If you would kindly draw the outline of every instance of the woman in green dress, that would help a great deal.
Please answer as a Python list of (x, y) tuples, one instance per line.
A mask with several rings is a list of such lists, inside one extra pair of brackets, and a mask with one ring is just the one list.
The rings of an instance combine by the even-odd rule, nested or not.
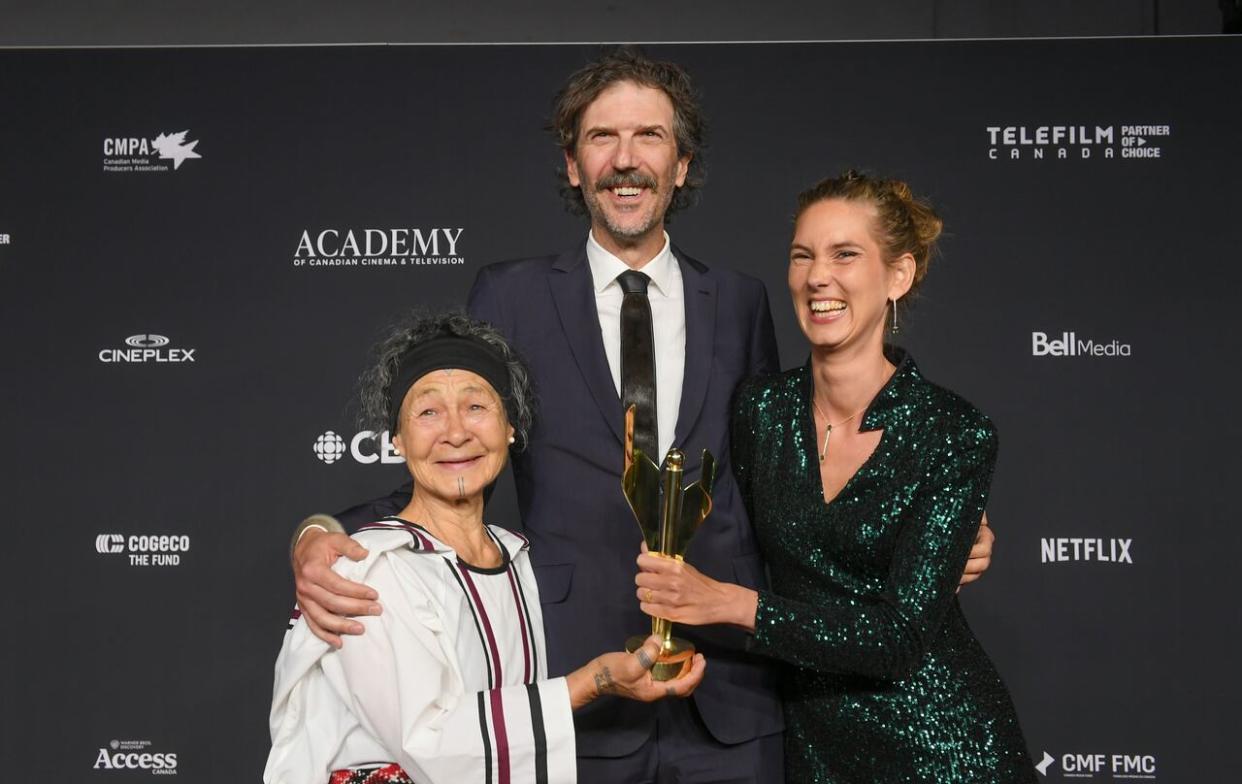
[(787, 276), (796, 316), (812, 348), (809, 364), (784, 373), (750, 380), (738, 392), (732, 434), (733, 469), (771, 571), (771, 590), (757, 591), (708, 578), (687, 563), (641, 555), (637, 594), (644, 612), (685, 624), (730, 623), (752, 632), (751, 648), (780, 662), (785, 671), (786, 769), (792, 782), (1027, 782), (1036, 780), (1010, 695), (963, 617), (955, 592), (987, 498), (998, 444), (990, 420), (965, 400), (925, 379), (906, 352), (884, 344), (885, 331), (896, 326), (898, 304), (921, 284), (942, 225), (940, 219), (902, 183), (848, 172), (800, 194)]

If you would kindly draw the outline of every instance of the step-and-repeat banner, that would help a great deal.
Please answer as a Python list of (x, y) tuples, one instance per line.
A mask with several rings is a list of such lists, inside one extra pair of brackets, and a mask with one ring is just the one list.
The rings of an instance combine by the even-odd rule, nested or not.
[[(405, 469), (384, 442), (377, 449), (353, 423), (352, 386), (379, 331), (407, 307), (460, 305), (478, 269), (492, 261), (556, 251), (582, 241), (587, 226), (562, 208), (555, 172), (560, 156), (545, 128), (551, 97), (567, 75), (599, 51), (580, 45), (0, 51), (0, 343), (3, 489), (9, 512), (4, 538), (3, 753), (5, 770), (70, 781), (256, 781), (265, 761), (272, 668), (292, 603), (287, 534), (300, 518), (381, 495), (402, 481)], [(989, 511), (998, 539), (992, 571), (960, 594), (970, 621), (1013, 692), (1035, 765), (1045, 779), (1224, 781), (1238, 776), (1238, 515), (1238, 299), (1242, 285), (1238, 65), (1242, 40), (1196, 39), (657, 46), (648, 53), (682, 63), (697, 79), (712, 126), (703, 200), (669, 226), (677, 243), (701, 259), (762, 277), (770, 293), (786, 367), (806, 359), (784, 284), (794, 194), (820, 177), (853, 166), (907, 179), (941, 209), (948, 235), (901, 336), (930, 378), (962, 393), (995, 418), (1003, 446)], [(516, 522), (511, 487), (501, 487), (488, 512), (494, 522)], [(543, 390), (543, 416), (556, 416), (556, 390)]]

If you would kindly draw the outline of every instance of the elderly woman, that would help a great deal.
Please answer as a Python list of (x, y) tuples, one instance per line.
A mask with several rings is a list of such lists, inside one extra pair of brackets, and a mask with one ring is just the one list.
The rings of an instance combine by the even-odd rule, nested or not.
[(751, 648), (785, 665), (786, 775), (796, 782), (1033, 782), (1035, 777), (1012, 701), (1000, 677), (966, 622), (955, 593), (989, 490), (998, 443), (990, 420), (966, 400), (926, 380), (906, 351), (884, 344), (887, 330), (896, 328), (898, 307), (922, 282), (943, 224), (905, 183), (849, 172), (819, 183), (799, 196), (787, 277), (795, 315), (810, 345), (810, 362), (785, 373), (752, 379), (738, 392), (731, 445), (735, 474), (770, 567), (772, 591), (752, 589), (711, 579), (684, 562), (641, 555), (637, 594), (642, 610), (683, 624), (731, 623), (752, 633)]
[(645, 701), (689, 694), (702, 678), (705, 664), (698, 656), (690, 673), (677, 681), (655, 684), (648, 672), (660, 648), (655, 636), (634, 654), (606, 653), (565, 677), (548, 679), (540, 604), (524, 537), (483, 522), (484, 489), (499, 476), (510, 448), (522, 447), (533, 416), (527, 372), (497, 331), (461, 315), (420, 318), (397, 330), (378, 347), (376, 364), (362, 379), (363, 417), (374, 431), (388, 429), (413, 478), (416, 491), (401, 514), (364, 527), (354, 537), (370, 551), (360, 563), (341, 558), (335, 568), (340, 575), (373, 586), (386, 601), (381, 615), (361, 618), (367, 633), (347, 639), (339, 650), (315, 637), (297, 612), (278, 659), (270, 724), (273, 745), (264, 775), (264, 782), (353, 784), (518, 781), (571, 782), (576, 777), (572, 712), (604, 693)]

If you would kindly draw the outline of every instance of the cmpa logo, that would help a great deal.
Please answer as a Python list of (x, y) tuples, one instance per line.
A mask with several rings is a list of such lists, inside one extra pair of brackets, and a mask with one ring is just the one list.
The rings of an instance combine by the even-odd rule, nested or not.
[(188, 130), (178, 132), (158, 134), (155, 138), (137, 137), (105, 137), (103, 144), (103, 168), (105, 172), (169, 172), (169, 166), (159, 161), (172, 161), (172, 170), (177, 170), (186, 160), (203, 158), (196, 150), (199, 140), (187, 140)]
[(1036, 126), (1020, 125), (1000, 126), (985, 126), (988, 142), (987, 156), (992, 160), (1089, 159), (1093, 157), (1107, 159), (1161, 159), (1163, 139), (1171, 136), (1171, 125), (1042, 125)]
[(191, 538), (187, 535), (166, 534), (134, 535), (126, 536), (122, 534), (98, 534), (94, 540), (97, 553), (104, 555), (126, 554), (130, 566), (179, 566), (181, 562), (181, 555), (188, 552), (191, 546)]
[(1059, 337), (1050, 337), (1046, 332), (1032, 332), (1032, 356), (1075, 357), (1079, 356), (1106, 357), (1128, 357), (1132, 355), (1132, 346), (1115, 339), (1108, 342), (1078, 339), (1076, 332), (1062, 332)]
[(99, 747), (93, 770), (144, 770), (153, 775), (177, 775), (179, 762), (177, 752), (151, 752), (152, 741), (146, 740), (121, 740), (113, 739), (104, 747)]
[(448, 266), (463, 265), (465, 261), (457, 247), (465, 228), (452, 228), (324, 229), (317, 231), (304, 230), (300, 235), (293, 258), (293, 267), (359, 267)]
[(347, 450), (345, 440), (330, 429), (315, 440), (313, 449), (317, 457), (324, 463), (331, 464), (342, 458), (348, 452), (355, 461), (361, 464), (404, 464), (404, 458), (396, 452), (388, 431), (381, 432), (378, 437), (378, 447), (376, 446), (377, 436), (373, 431), (366, 430), (357, 432), (350, 441)]
[(1087, 754), (1069, 753), (1058, 756), (1054, 756), (1045, 750), (1042, 754), (1042, 760), (1034, 766), (1043, 777), (1059, 773), (1062, 778), (1092, 778), (1098, 775), (1107, 775), (1114, 779), (1132, 780), (1153, 780), (1157, 778), (1157, 764), (1155, 755), (1129, 754), (1109, 754), (1095, 753)]
[(120, 349), (101, 349), (98, 354), (99, 361), (106, 363), (172, 363), (195, 362), (195, 349), (165, 348), (171, 341), (166, 336), (155, 334), (137, 334), (127, 338), (123, 341), (128, 348)]

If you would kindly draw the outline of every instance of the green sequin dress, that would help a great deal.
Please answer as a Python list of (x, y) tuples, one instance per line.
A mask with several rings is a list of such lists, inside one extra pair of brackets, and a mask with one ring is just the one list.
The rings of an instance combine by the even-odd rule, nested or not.
[(809, 366), (749, 381), (739, 392), (731, 434), (734, 469), (771, 573), (771, 591), (760, 591), (752, 649), (784, 664), (787, 778), (791, 782), (1032, 782), (1034, 772), (1009, 693), (966, 622), (955, 593), (987, 499), (997, 447), (995, 431), (987, 418), (963, 399), (925, 380), (907, 354), (890, 347), (889, 358), (898, 368), (865, 412), (860, 428), (884, 431), (875, 452), (830, 503), (824, 504), (811, 402), (812, 382)]

